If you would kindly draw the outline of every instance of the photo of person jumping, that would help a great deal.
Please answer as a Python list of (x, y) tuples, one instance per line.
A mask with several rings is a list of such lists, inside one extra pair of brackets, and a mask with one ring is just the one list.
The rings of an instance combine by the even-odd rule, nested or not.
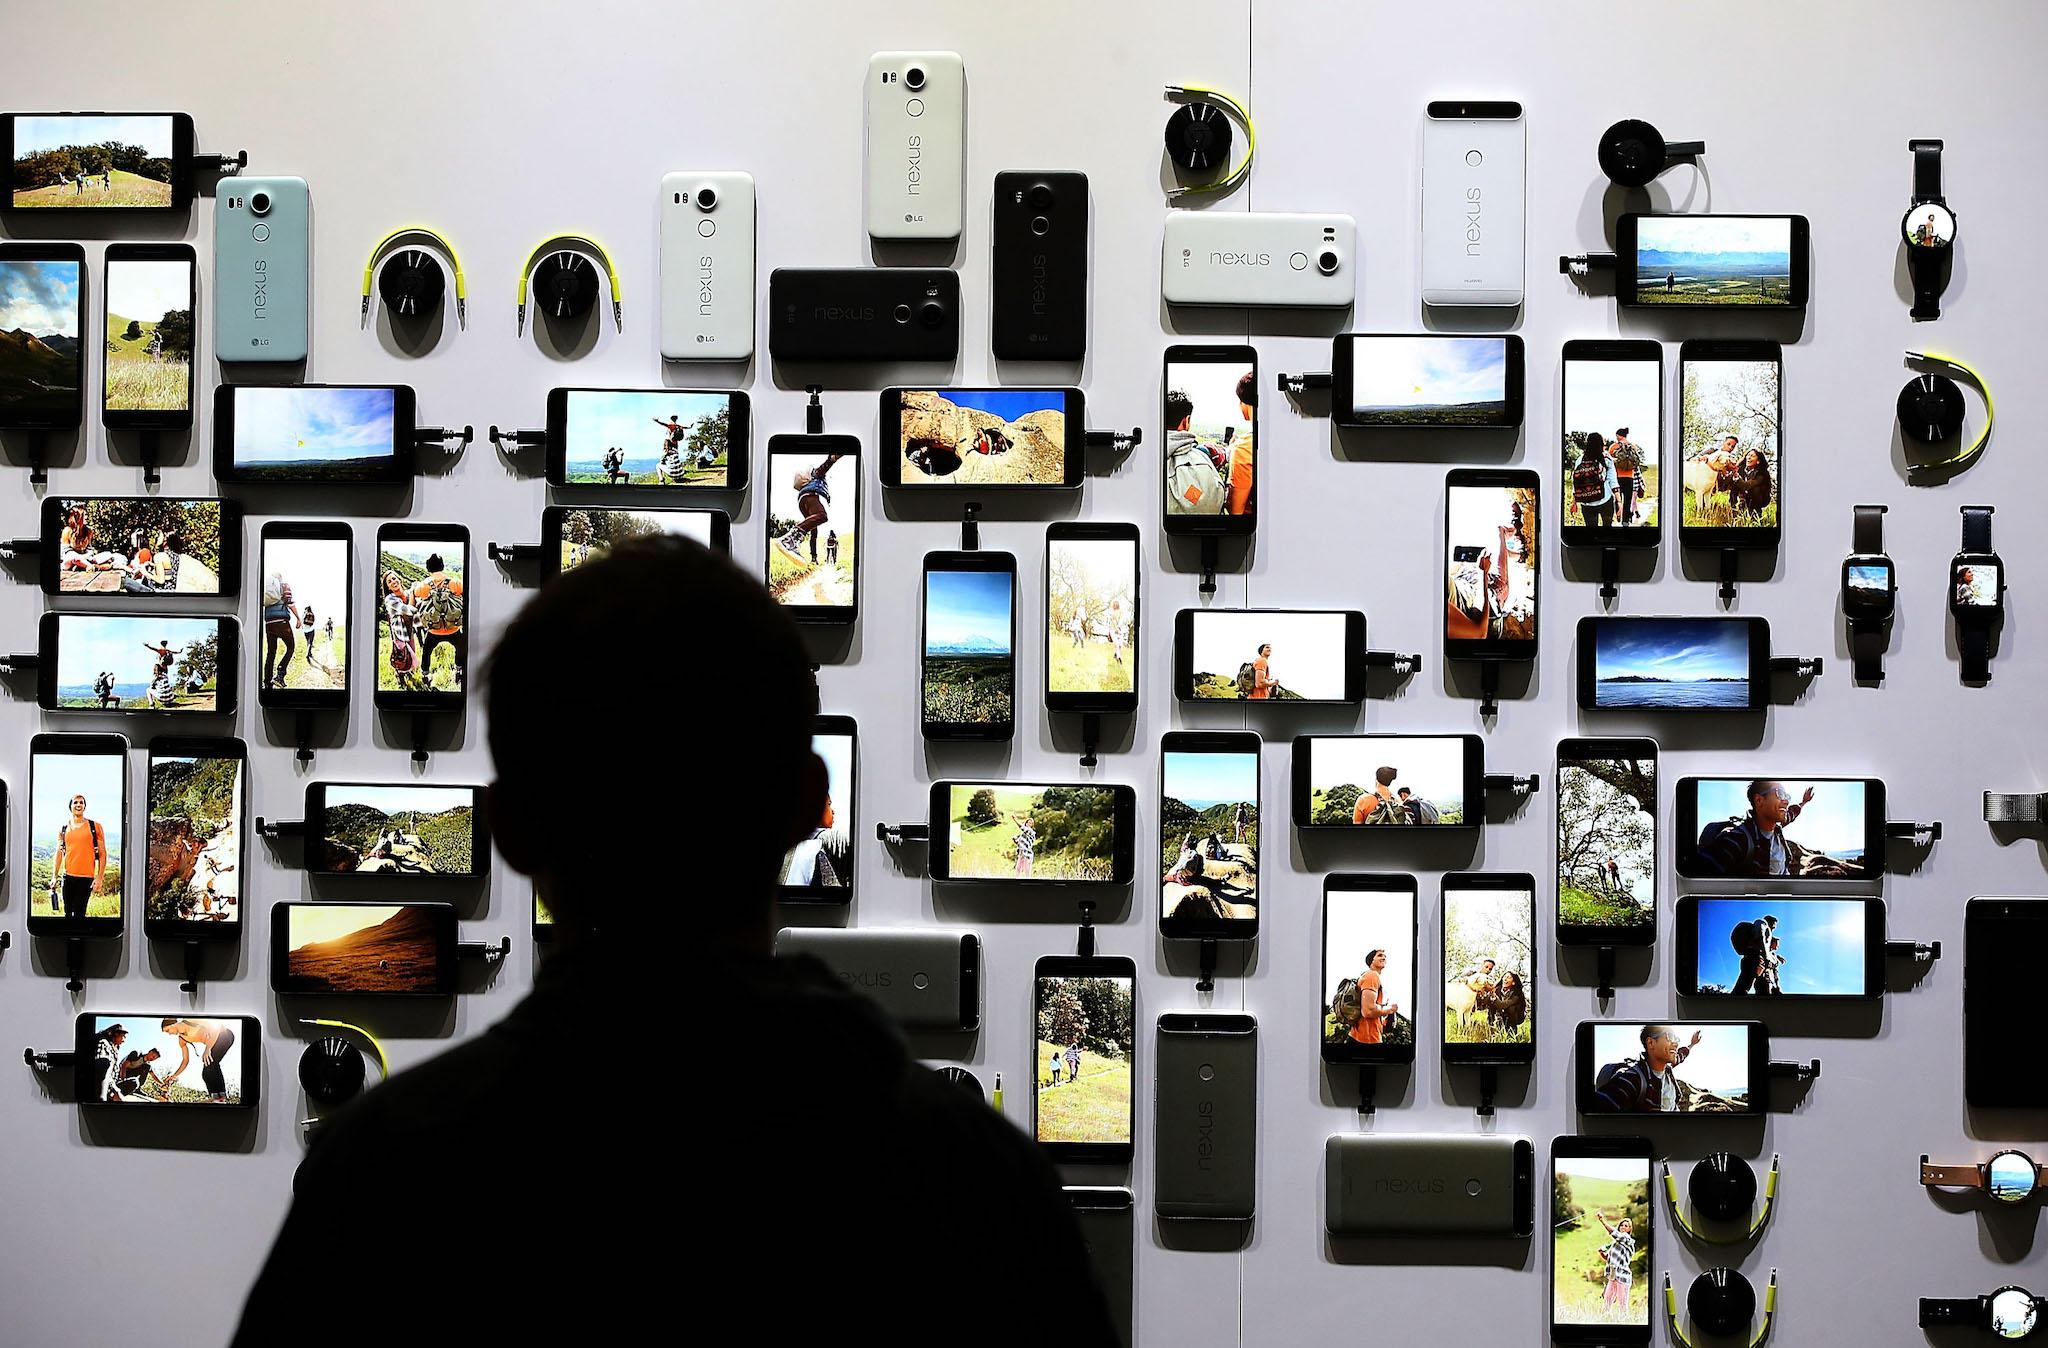
[(771, 593), (780, 603), (801, 608), (846, 608), (854, 605), (859, 522), (859, 463), (848, 454), (775, 451), (768, 456), (769, 496), (767, 578)]
[(675, 390), (608, 390), (576, 389), (567, 391), (562, 428), (561, 471), (566, 484), (721, 490), (737, 484), (730, 476), (729, 446), (732, 427), (732, 394)]

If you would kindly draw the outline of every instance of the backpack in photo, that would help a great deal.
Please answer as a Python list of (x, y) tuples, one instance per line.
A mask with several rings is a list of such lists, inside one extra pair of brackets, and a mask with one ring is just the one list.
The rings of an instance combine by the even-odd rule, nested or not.
[(1257, 686), (1257, 675), (1255, 663), (1247, 661), (1241, 664), (1235, 680), (1237, 691), (1241, 697), (1250, 698)]
[(1215, 463), (1199, 443), (1190, 441), (1174, 450), (1167, 467), (1167, 492), (1176, 513), (1203, 515), (1221, 515), (1224, 503), (1224, 480)]
[(463, 619), (463, 598), (445, 578), (437, 580), (429, 580), (427, 594), (419, 600), (415, 610), (416, 621), (430, 631), (441, 629), (456, 630), (461, 628)]
[(1358, 980), (1345, 977), (1338, 985), (1331, 1003), (1332, 1016), (1341, 1024), (1347, 1028), (1355, 1026), (1360, 1020), (1362, 1013), (1362, 997)]
[(1438, 825), (1441, 821), (1440, 810), (1427, 800), (1415, 799), (1413, 803), (1413, 816), (1420, 825)]
[(1573, 500), (1580, 504), (1597, 503), (1606, 495), (1605, 478), (1603, 464), (1582, 459), (1572, 472)]
[(1755, 921), (1746, 921), (1737, 924), (1730, 932), (1731, 944), (1736, 951), (1745, 956), (1753, 956), (1763, 951), (1764, 941), (1760, 923)]

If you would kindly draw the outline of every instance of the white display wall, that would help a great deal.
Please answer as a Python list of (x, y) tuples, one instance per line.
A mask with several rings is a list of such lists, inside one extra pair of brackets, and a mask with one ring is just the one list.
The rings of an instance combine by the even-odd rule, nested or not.
[[(761, 269), (863, 263), (860, 80), (872, 50), (934, 47), (963, 53), (970, 91), (962, 355), (946, 382), (1070, 382), (1071, 367), (999, 367), (987, 356), (988, 183), (1003, 168), (1081, 169), (1093, 193), (1089, 422), (1145, 429), (1145, 447), (1071, 497), (989, 502), (982, 544), (1018, 555), (1023, 639), (1017, 741), (1001, 748), (926, 748), (916, 730), (918, 558), (958, 538), (946, 511), (864, 492), (863, 620), (846, 644), (821, 647), (823, 706), (861, 722), (859, 924), (971, 924), (986, 947), (985, 1023), (965, 1061), (1007, 1082), (1011, 1118), (1028, 1127), (1030, 963), (1073, 947), (1072, 901), (943, 895), (871, 839), (875, 820), (915, 820), (936, 776), (1076, 776), (1076, 731), (1039, 710), (1038, 574), (1046, 519), (1135, 520), (1145, 532), (1142, 708), (1093, 775), (1139, 789), (1141, 841), (1152, 836), (1158, 736), (1177, 725), (1254, 728), (1266, 736), (1263, 934), (1242, 972), (1227, 959), (1212, 1004), (1257, 1015), (1262, 1043), (1258, 1218), (1243, 1248), (1206, 1248), (1151, 1221), (1150, 1090), (1138, 1088), (1138, 1328), (1144, 1344), (1543, 1341), (1546, 1246), (1384, 1242), (1334, 1249), (1321, 1230), (1323, 1137), (1356, 1127), (1352, 1073), (1319, 1064), (1318, 911), (1322, 872), (1409, 869), (1421, 879), (1424, 961), (1435, 948), (1438, 874), (1462, 868), (1549, 872), (1554, 742), (1578, 733), (1656, 733), (1668, 781), (1689, 773), (1883, 776), (1897, 817), (1944, 820), (1948, 834), (1917, 871), (1886, 880), (1893, 935), (1944, 942), (1947, 958), (1878, 1011), (1778, 1017), (1777, 1057), (1822, 1057), (1825, 1075), (1759, 1123), (1670, 1133), (1674, 1158), (1723, 1147), (1785, 1164), (1776, 1217), (1743, 1267), (1781, 1273), (1779, 1343), (1915, 1343), (1914, 1298), (2047, 1283), (2032, 1208), (1997, 1221), (1935, 1202), (1915, 1183), (1917, 1155), (1978, 1160), (1998, 1142), (2048, 1142), (2048, 1119), (1971, 1114), (1960, 1101), (1962, 911), (1969, 895), (2048, 893), (2039, 839), (1997, 840), (1977, 818), (1981, 790), (2048, 787), (2039, 633), (2048, 580), (2028, 563), (2044, 486), (2040, 316), (2029, 298), (2048, 118), (2038, 67), (2048, 16), (2024, 4), (1246, 4), (484, 4), (264, 6), (236, 0), (199, 7), (16, 7), (0, 29), (0, 102), (13, 109), (188, 109), (205, 150), (248, 148), (251, 173), (303, 175), (314, 199), (314, 333), (307, 380), (412, 383), (424, 422), (538, 426), (550, 385), (697, 384), (706, 376), (657, 357), (656, 184), (672, 168), (745, 168), (758, 179)], [(1482, 728), (1469, 684), (1440, 661), (1437, 558), (1444, 470), (1461, 462), (1534, 466), (1555, 498), (1559, 345), (1609, 335), (1663, 338), (1668, 382), (1684, 336), (1783, 337), (1786, 533), (1774, 567), (1743, 584), (1735, 612), (1769, 617), (1780, 651), (1826, 656), (1828, 673), (1765, 719), (1587, 720), (1573, 703), (1573, 623), (1599, 606), (1593, 582), (1567, 578), (1546, 525), (1542, 656), (1526, 690)], [(1425, 674), (1348, 710), (1185, 711), (1169, 697), (1171, 613), (1199, 601), (1191, 563), (1159, 536), (1159, 355), (1179, 334), (1252, 339), (1264, 372), (1327, 368), (1331, 331), (1482, 327), (1486, 316), (1421, 310), (1415, 233), (1421, 110), (1436, 97), (1518, 98), (1528, 113), (1527, 419), (1522, 436), (1354, 439), (1263, 391), (1259, 538), (1213, 603), (1363, 608), (1375, 646), (1427, 652)], [(302, 1146), (291, 1011), (267, 990), (267, 905), (309, 895), (305, 876), (254, 844), (241, 958), (189, 1000), (177, 992), (178, 959), (130, 932), (77, 998), (24, 930), (27, 737), (36, 730), (113, 728), (0, 701), (0, 772), (11, 788), (0, 1011), (11, 1045), (62, 1046), (79, 1009), (253, 1013), (264, 1020), (264, 1102), (246, 1131), (180, 1118), (112, 1130), (54, 1102), (26, 1067), (0, 1095), (0, 1305), (10, 1343), (107, 1343), (143, 1322), (160, 1342), (222, 1342), (285, 1207)], [(1209, 83), (1249, 98), (1260, 136), (1251, 181), (1212, 209), (1346, 211), (1359, 221), (1358, 301), (1349, 318), (1166, 312), (1157, 293), (1166, 83)], [(1593, 160), (1599, 130), (1624, 115), (1709, 144), (1701, 169), (1667, 173), (1647, 199), (1695, 210), (1804, 212), (1812, 221), (1813, 303), (1797, 328), (1757, 328), (1740, 316), (1626, 315), (1555, 274), (1552, 257), (1598, 247), (1617, 200)], [(1544, 774), (1543, 794), (1468, 846), (1302, 840), (1284, 829), (1290, 735), (1359, 729), (1485, 733), (1489, 769)], [(1596, 1012), (1590, 964), (1559, 966), (1539, 882), (1540, 1056), (1489, 1126), (1475, 1121), (1473, 1076), (1439, 1068), (1427, 990), (1417, 1068), (1385, 1081), (1377, 1130), (1528, 1135), (1571, 1133), (1571, 1028)], [(2004, 401), (1982, 464), (1942, 487), (1907, 486), (1892, 423), (1904, 349), (1930, 345), (1977, 363)], [(486, 639), (525, 596), (524, 576), (481, 561), (485, 541), (535, 541), (547, 489), (478, 442), (454, 467), (419, 478), (406, 517), (470, 527), (475, 620)], [(356, 318), (362, 255), (388, 229), (415, 221), (443, 228), (464, 252), (471, 323), (416, 359)], [(532, 978), (526, 891), (504, 867), (461, 910), (466, 939), (516, 938), (506, 966), (443, 1009), (353, 1007), (405, 1067), (503, 1016)], [(569, 230), (611, 246), (625, 280), (624, 335), (601, 323), (577, 356), (513, 334), (515, 270), (536, 240)], [(1962, 688), (1942, 597), (1963, 503), (1995, 502), (2012, 604), (1991, 686)], [(1903, 591), (1883, 688), (1852, 683), (1835, 590), (1856, 501), (1882, 502)], [(1911, 324), (1898, 241), (1914, 136), (1946, 137), (1945, 190), (1962, 223), (1955, 275), (1938, 325)], [(1138, 959), (1141, 1059), (1159, 1011), (1198, 1007), (1192, 952), (1163, 951), (1147, 885), (1105, 903), (1101, 948)], [(407, 729), (372, 712), (362, 664), (344, 741), (320, 749), (319, 778), (405, 779)], [(88, 350), (96, 350), (102, 242), (183, 237), (202, 255), (201, 339), (211, 350), (211, 198), (165, 226), (44, 223), (39, 238), (91, 227)], [(304, 779), (276, 724), (245, 707), (233, 728), (251, 743), (252, 814), (296, 818)], [(49, 491), (137, 492), (132, 449), (93, 426), (57, 446)], [(1713, 575), (1665, 546), (1652, 581), (1624, 587), (1619, 612), (1715, 613)], [(802, 429), (802, 389), (784, 386), (764, 355), (716, 378), (751, 390), (757, 479), (767, 434)], [(1656, 957), (1618, 994), (1617, 1016), (1672, 1014), (1668, 903)], [(826, 427), (874, 442), (876, 369), (825, 394)], [(27, 650), (46, 597), (26, 582), (0, 588), (0, 645)], [(479, 712), (423, 779), (481, 781), (489, 771)], [(39, 495), (19, 468), (0, 477), (0, 535), (34, 533)], [(334, 510), (319, 491), (248, 495), (250, 550), (264, 519)], [(204, 411), (188, 454), (164, 472), (164, 494), (211, 492)], [(688, 980), (687, 895), (645, 913), (651, 936), (675, 933), (678, 987)], [(733, 504), (736, 556), (761, 565), (759, 492)], [(1702, 1261), (1660, 1225), (1655, 1267), (1687, 1280)], [(364, 620), (375, 517), (356, 517), (358, 621)], [(487, 1221), (519, 1193), (471, 1196), (453, 1175), (450, 1201)], [(452, 1288), (519, 1276), (454, 1258)], [(914, 1305), (919, 1271), (904, 1267), (889, 1299)], [(2015, 1071), (2040, 1070), (2015, 1025)], [(203, 1293), (171, 1270), (205, 1267)]]

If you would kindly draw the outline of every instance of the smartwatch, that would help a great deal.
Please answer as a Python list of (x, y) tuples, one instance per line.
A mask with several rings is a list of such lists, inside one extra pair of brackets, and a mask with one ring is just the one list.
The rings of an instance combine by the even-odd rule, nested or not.
[(2042, 1300), (2018, 1286), (2006, 1286), (1984, 1296), (1965, 1298), (1920, 1298), (1918, 1326), (1924, 1329), (1956, 1326), (1986, 1329), (1999, 1338), (2020, 1340), (2032, 1334), (2039, 1322)]
[(1941, 196), (1941, 153), (1944, 143), (1938, 139), (1914, 139), (1908, 143), (1914, 158), (1913, 201), (1902, 221), (1902, 233), (1906, 246), (1908, 270), (1915, 298), (1910, 316), (1917, 321), (1940, 318), (1939, 302), (1948, 284), (1953, 245), (1957, 230), (1956, 219)]
[(1987, 823), (2020, 824), (2037, 824), (2048, 818), (2048, 793), (2016, 793), (1987, 791), (1983, 792), (1983, 817)]
[(1962, 506), (1962, 548), (1952, 559), (1950, 577), (1950, 609), (1955, 621), (1961, 660), (1961, 679), (1968, 684), (1988, 682), (1992, 631), (2004, 614), (2005, 590), (2002, 560), (1991, 548), (1992, 506)]
[(1887, 508), (1883, 505), (1855, 505), (1851, 554), (1844, 559), (1841, 577), (1841, 601), (1848, 625), (1850, 648), (1856, 681), (1882, 681), (1884, 674), (1883, 662), (1895, 609), (1897, 588), (1895, 564), (1883, 548), (1883, 519)]
[(2048, 1176), (2028, 1155), (2016, 1149), (1998, 1151), (1983, 1163), (1947, 1166), (1929, 1164), (1925, 1155), (1921, 1158), (1920, 1181), (1924, 1187), (1982, 1188), (1992, 1200), (2005, 1204), (2022, 1203), (2040, 1191)]

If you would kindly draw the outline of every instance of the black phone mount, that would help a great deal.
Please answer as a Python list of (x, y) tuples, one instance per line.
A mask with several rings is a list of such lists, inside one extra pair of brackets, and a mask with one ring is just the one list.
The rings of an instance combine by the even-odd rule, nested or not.
[(83, 978), (86, 950), (85, 938), (69, 937), (64, 940), (65, 959), (64, 963), (67, 980), (65, 985), (68, 991), (75, 993), (82, 991), (84, 986)]
[(1215, 972), (1218, 956), (1218, 941), (1214, 938), (1204, 938), (1199, 941), (1199, 975), (1196, 987), (1197, 991), (1204, 994), (1213, 993), (1215, 986)]
[(1800, 1082), (1815, 1080), (1821, 1075), (1822, 1065), (1820, 1059), (1814, 1058), (1807, 1062), (1775, 1061), (1766, 1064), (1767, 1075), (1774, 1080), (1786, 1080)]
[(1290, 374), (1278, 373), (1276, 382), (1278, 391), (1289, 396), (1298, 396), (1311, 390), (1326, 391), (1333, 388), (1333, 375), (1329, 372)]
[(1363, 653), (1363, 662), (1367, 668), (1381, 668), (1391, 670), (1396, 676), (1405, 678), (1421, 672), (1423, 665), (1422, 653), (1404, 653), (1369, 650)]
[(1097, 751), (1101, 729), (1101, 713), (1087, 712), (1081, 715), (1082, 752), (1080, 758), (1080, 764), (1085, 767), (1095, 767), (1098, 763)]
[(1604, 547), (1600, 551), (1600, 581), (1599, 596), (1610, 603), (1618, 598), (1621, 556), (1618, 548)]
[(412, 433), (413, 445), (417, 448), (440, 448), (452, 456), (461, 452), (474, 441), (474, 427), (465, 423), (459, 429), (454, 427), (416, 427)]
[(30, 480), (33, 485), (44, 485), (49, 481), (46, 463), (48, 440), (48, 433), (44, 431), (31, 431), (26, 433), (26, 441), (30, 466)]
[(1093, 914), (1097, 903), (1091, 899), (1078, 900), (1079, 916), (1076, 943), (1076, 955), (1081, 958), (1092, 958), (1096, 953), (1096, 931), (1093, 921)]
[(1884, 954), (1888, 958), (1927, 962), (1939, 961), (1942, 953), (1942, 944), (1939, 940), (1928, 943), (1887, 939), (1884, 943)]
[(1886, 839), (1906, 842), (1915, 847), (1925, 847), (1941, 839), (1943, 832), (1941, 821), (1918, 822), (1914, 821), (1888, 821), (1883, 828)]
[(971, 501), (963, 503), (963, 514), (961, 526), (961, 550), (967, 552), (979, 551), (980, 543), (978, 517), (982, 509), (981, 503)]
[(927, 844), (930, 839), (929, 825), (923, 824), (906, 824), (894, 825), (877, 822), (876, 835), (878, 841), (891, 846), (899, 846), (909, 844)]
[(546, 442), (546, 432), (542, 430), (502, 430), (497, 424), (490, 424), (486, 435), (500, 454), (506, 457), (514, 457), (520, 450), (543, 447)]
[(1610, 252), (1596, 252), (1577, 255), (1563, 255), (1559, 257), (1558, 272), (1578, 280), (1584, 280), (1596, 273), (1613, 271), (1617, 265), (1617, 256)]
[(1482, 720), (1497, 719), (1500, 684), (1500, 662), (1492, 660), (1479, 661), (1480, 684), (1479, 713)]
[(809, 435), (819, 435), (824, 433), (823, 413), (821, 401), (823, 385), (814, 384), (806, 386), (808, 401), (805, 410), (805, 433)]
[(1478, 1066), (1480, 1092), (1479, 1101), (1475, 1109), (1477, 1116), (1481, 1118), (1492, 1118), (1495, 1114), (1495, 1104), (1499, 1081), (1499, 1068), (1497, 1064), (1485, 1063)]
[(1803, 678), (1811, 678), (1818, 677), (1823, 673), (1824, 661), (1822, 657), (1773, 657), (1769, 662), (1769, 671), (1773, 674), (1785, 674)]
[(1718, 596), (1724, 604), (1732, 604), (1737, 596), (1737, 584), (1740, 553), (1736, 549), (1724, 548), (1719, 551), (1718, 588)]
[(1541, 779), (1539, 774), (1519, 775), (1490, 773), (1482, 775), (1482, 791), (1487, 793), (1500, 792), (1512, 794), (1518, 801), (1538, 793)]
[(495, 942), (458, 942), (455, 947), (457, 956), (467, 958), (482, 958), (489, 965), (495, 966), (500, 963), (509, 955), (512, 942), (508, 935)]
[(75, 1050), (42, 1051), (26, 1046), (23, 1051), (24, 1062), (40, 1073), (47, 1073), (75, 1071), (79, 1058)]
[(1372, 1064), (1361, 1064), (1358, 1069), (1357, 1098), (1357, 1111), (1364, 1118), (1370, 1119), (1376, 1115), (1377, 1068)]
[(429, 755), (426, 745), (430, 721), (428, 712), (415, 712), (411, 722), (411, 745), (410, 758), (413, 763), (423, 765), (428, 761)]
[(244, 149), (230, 154), (193, 154), (188, 161), (190, 168), (197, 174), (213, 175), (217, 177), (234, 176), (247, 166), (248, 152)]
[(260, 836), (278, 838), (302, 837), (306, 833), (307, 821), (293, 821), (269, 819), (259, 815), (253, 820), (255, 832)]
[(1602, 945), (1596, 948), (1596, 997), (1602, 1005), (1610, 1004), (1614, 998), (1617, 951), (1612, 945)]
[(1142, 428), (1134, 427), (1129, 431), (1088, 429), (1084, 433), (1084, 446), (1089, 449), (1107, 449), (1119, 455), (1128, 454), (1142, 443)]
[(1220, 551), (1220, 539), (1215, 535), (1205, 535), (1200, 538), (1200, 573), (1199, 594), (1212, 595), (1217, 592), (1215, 574), (1218, 566)]
[(40, 554), (42, 545), (39, 538), (0, 540), (0, 555), (10, 558), (35, 556)]
[(156, 428), (143, 428), (138, 431), (138, 445), (145, 485), (150, 486), (160, 485), (161, 479), (159, 466), (160, 448), (160, 435)]
[(491, 561), (509, 564), (520, 564), (541, 561), (545, 555), (544, 544), (502, 544), (489, 540), (486, 545), (487, 556)]
[(205, 943), (195, 940), (182, 941), (184, 978), (180, 985), (180, 991), (189, 994), (196, 994), (202, 971)]
[(302, 709), (295, 712), (293, 722), (294, 756), (296, 761), (303, 764), (311, 763), (314, 758), (312, 743), (313, 713), (309, 710)]
[(37, 654), (12, 654), (10, 655), (0, 655), (0, 672), (28, 672), (38, 668), (40, 660)]

